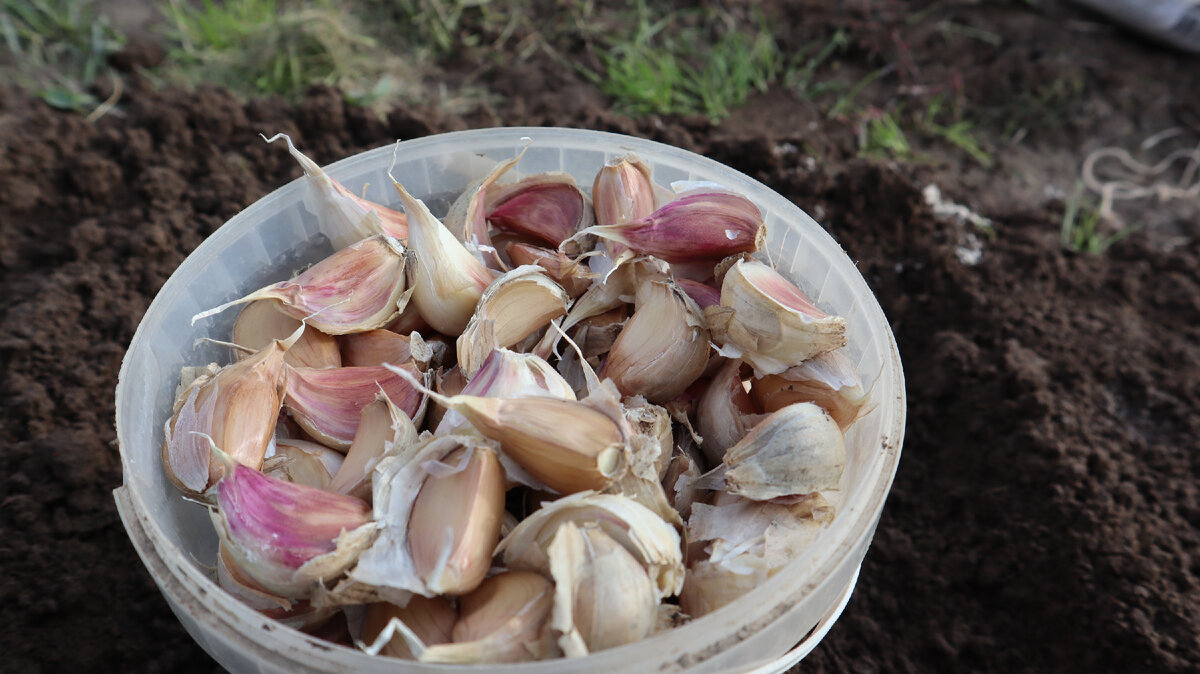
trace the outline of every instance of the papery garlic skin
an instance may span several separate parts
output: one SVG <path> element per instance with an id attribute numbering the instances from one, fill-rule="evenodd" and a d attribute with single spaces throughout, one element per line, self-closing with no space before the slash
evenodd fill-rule
<path id="1" fill-rule="evenodd" d="M 846 460 L 846 451 L 843 433 L 826 411 L 813 403 L 796 403 L 769 415 L 755 426 L 742 440 L 727 450 L 723 460 L 728 469 L 724 475 L 726 491 L 759 501 L 786 496 L 838 489 Z"/>
<path id="2" fill-rule="evenodd" d="M 537 266 L 528 265 L 517 268 L 499 277 L 485 290 L 470 320 L 457 341 L 457 351 L 459 366 L 468 378 L 473 377 L 484 361 L 495 349 L 511 347 L 548 324 L 552 320 L 566 314 L 570 300 L 565 291 Z"/>
<path id="3" fill-rule="evenodd" d="M 294 419 L 304 430 L 324 444 L 339 450 L 348 450 L 357 431 L 363 407 L 371 403 L 381 391 L 400 409 L 412 419 L 418 416 L 423 396 L 410 382 L 383 366 L 371 366 L 316 370 L 309 368 L 291 368 L 288 373 L 286 394 L 284 403 Z M 405 365 L 411 371 L 415 371 L 415 366 Z"/>
<path id="4" fill-rule="evenodd" d="M 551 575 L 555 582 L 555 600 L 551 626 L 559 635 L 558 642 L 566 657 L 575 657 L 641 640 L 651 633 L 658 619 L 658 600 L 653 583 L 639 560 L 598 527 L 564 522 L 557 530 L 547 551 Z"/>
<path id="5" fill-rule="evenodd" d="M 575 400 L 574 390 L 559 373 L 543 359 L 535 355 L 518 353 L 502 348 L 494 351 L 488 356 L 473 377 L 459 392 L 469 396 L 519 399 L 534 396 L 552 397 L 567 400 Z M 452 409 L 447 411 L 441 421 L 436 427 L 435 434 L 441 435 L 455 431 L 469 422 L 461 413 Z"/>
<path id="6" fill-rule="evenodd" d="M 271 477 L 328 491 L 333 474 L 337 472 L 344 460 L 343 454 L 319 444 L 301 440 L 277 438 L 275 444 L 275 454 L 263 463 L 262 472 Z M 267 464 L 272 464 L 269 469 Z"/>
<path id="7" fill-rule="evenodd" d="M 757 375 L 777 374 L 818 354 L 846 345 L 846 324 L 843 318 L 827 314 L 811 303 L 796 286 L 767 265 L 757 261 L 742 259 L 733 264 L 725 274 L 722 285 L 720 306 L 707 308 L 704 313 L 714 342 L 720 346 L 722 355 L 732 358 L 741 358 L 754 366 Z"/>
<path id="8" fill-rule="evenodd" d="M 511 242 L 506 245 L 505 252 L 514 265 L 537 265 L 543 268 L 549 276 L 563 288 L 571 298 L 579 297 L 592 285 L 594 276 L 587 267 L 572 259 L 561 252 L 519 242 Z"/>
<path id="9" fill-rule="evenodd" d="M 222 480 L 214 488 L 218 507 L 211 516 L 219 537 L 238 567 L 269 591 L 282 597 L 301 599 L 309 597 L 313 584 L 336 580 L 370 543 L 375 534 L 369 505 L 359 499 L 272 478 L 239 464 L 230 464 Z"/>
<path id="10" fill-rule="evenodd" d="M 340 467 L 333 474 L 327 487 L 330 491 L 355 496 L 369 502 L 372 498 L 371 477 L 375 468 L 386 455 L 402 453 L 417 442 L 418 432 L 411 419 L 385 396 L 363 406 L 359 424 L 351 444 Z"/>
<path id="11" fill-rule="evenodd" d="M 736 444 L 762 418 L 744 387 L 740 372 L 743 362 L 733 358 L 724 364 L 708 384 L 697 405 L 696 417 L 703 442 L 699 446 L 711 466 L 721 462 L 727 449 Z"/>

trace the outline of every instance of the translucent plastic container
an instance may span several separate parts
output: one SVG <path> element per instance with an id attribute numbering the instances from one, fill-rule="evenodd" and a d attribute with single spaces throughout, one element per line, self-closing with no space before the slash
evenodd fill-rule
<path id="1" fill-rule="evenodd" d="M 303 178 L 282 187 L 235 216 L 194 251 L 166 283 L 146 313 L 125 356 L 116 393 L 116 420 L 125 484 L 114 491 L 119 511 L 133 544 L 176 615 L 199 644 L 222 665 L 233 672 L 420 672 L 485 671 L 534 673 L 615 672 L 780 672 L 810 651 L 830 627 L 849 598 L 897 468 L 905 421 L 905 394 L 900 359 L 887 320 L 866 283 L 838 244 L 799 208 L 755 180 L 707 158 L 666 145 L 616 134 L 557 128 L 507 128 L 458 132 L 400 143 L 393 175 L 437 214 L 443 214 L 453 197 L 497 162 L 513 157 L 533 139 L 515 175 L 555 170 L 570 172 L 586 190 L 604 162 L 632 151 L 650 164 L 660 185 L 679 180 L 711 180 L 741 192 L 765 211 L 770 258 L 820 306 L 847 319 L 848 354 L 872 394 L 874 409 L 847 434 L 848 463 L 837 495 L 838 515 L 813 546 L 774 577 L 729 606 L 667 633 L 580 659 L 470 668 L 420 664 L 367 655 L 319 640 L 265 618 L 219 589 L 212 575 L 218 543 L 205 508 L 182 499 L 164 473 L 159 453 L 181 366 L 228 360 L 224 348 L 193 342 L 201 336 L 230 334 L 236 310 L 190 325 L 192 315 L 289 276 L 332 250 L 314 218 L 302 205 Z M 389 145 L 328 166 L 328 173 L 355 192 L 399 209 L 398 199 L 386 175 L 395 148 Z"/>

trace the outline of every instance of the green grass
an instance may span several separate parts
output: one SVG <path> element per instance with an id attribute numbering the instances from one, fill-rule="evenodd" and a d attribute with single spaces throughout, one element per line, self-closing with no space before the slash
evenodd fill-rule
<path id="1" fill-rule="evenodd" d="M 813 99 L 830 89 L 830 83 L 816 81 L 817 72 L 834 54 L 843 52 L 848 43 L 847 33 L 840 29 L 810 57 L 811 46 L 803 48 L 791 58 L 782 78 L 784 86 L 798 96 L 805 99 Z"/>
<path id="2" fill-rule="evenodd" d="M 89 90 L 98 78 L 109 75 L 106 57 L 122 47 L 125 39 L 94 12 L 94 2 L 87 0 L 0 0 L 0 30 L 13 68 L 15 84 L 33 92 L 53 107 L 86 113 L 96 111 L 100 103 Z"/>
<path id="3" fill-rule="evenodd" d="M 703 20 L 692 26 L 681 20 L 681 13 L 668 13 L 657 20 L 651 20 L 648 8 L 640 4 L 636 26 L 629 38 L 610 41 L 600 55 L 604 72 L 593 75 L 603 93 L 613 98 L 619 108 L 635 114 L 703 114 L 716 121 L 726 117 L 754 91 L 765 91 L 781 72 L 782 58 L 773 36 L 760 23 L 753 31 Z"/>
<path id="4" fill-rule="evenodd" d="M 1140 228 L 1140 224 L 1136 223 L 1106 236 L 1101 230 L 1103 220 L 1099 211 L 1094 205 L 1087 202 L 1083 196 L 1083 185 L 1076 186 L 1071 195 L 1067 198 L 1060 230 L 1060 243 L 1066 249 L 1075 252 L 1096 255 L 1102 254 L 1114 244 Z"/>
<path id="5" fill-rule="evenodd" d="M 330 0 L 291 2 L 284 0 L 205 0 L 201 3 L 172 0 L 163 8 L 168 22 L 166 36 L 171 46 L 163 76 L 189 84 L 214 83 L 246 96 L 277 94 L 289 100 L 297 100 L 311 84 L 326 84 L 341 87 L 351 99 L 364 104 L 395 97 L 413 78 L 392 51 L 354 19 L 356 11 Z"/>
<path id="6" fill-rule="evenodd" d="M 905 133 L 897 121 L 895 116 L 888 112 L 879 112 L 868 118 L 860 133 L 860 155 L 878 159 L 884 159 L 888 158 L 900 160 L 910 159 L 912 155 L 912 148 Z"/>
<path id="7" fill-rule="evenodd" d="M 984 150 L 974 135 L 974 124 L 967 120 L 963 120 L 959 114 L 952 114 L 948 124 L 939 121 L 943 116 L 943 99 L 935 96 L 928 104 L 924 112 L 917 121 L 922 131 L 954 146 L 968 155 L 985 168 L 990 168 L 995 162 L 991 154 Z"/>

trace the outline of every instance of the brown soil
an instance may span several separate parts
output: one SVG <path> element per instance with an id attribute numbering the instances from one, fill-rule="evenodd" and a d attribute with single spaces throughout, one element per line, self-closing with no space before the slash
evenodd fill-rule
<path id="1" fill-rule="evenodd" d="M 908 376 L 909 417 L 901 467 L 853 599 L 843 617 L 801 668 L 806 671 L 1198 671 L 1200 660 L 1200 228 L 1194 204 L 1125 212 L 1146 226 L 1099 257 L 1069 253 L 1057 245 L 1061 203 L 1043 187 L 1069 188 L 1085 151 L 1106 143 L 1132 147 L 1155 130 L 1200 119 L 1200 68 L 1195 60 L 1165 52 L 1054 3 L 1035 13 L 1023 3 L 939 3 L 914 24 L 915 2 L 850 3 L 850 10 L 815 1 L 771 7 L 797 47 L 846 26 L 855 40 L 842 74 L 849 82 L 889 61 L 900 64 L 894 75 L 866 89 L 863 100 L 881 105 L 901 86 L 941 87 L 980 114 L 985 143 L 999 161 L 987 170 L 932 145 L 924 161 L 900 166 L 857 159 L 856 128 L 780 91 L 759 97 L 721 125 L 695 119 L 625 117 L 609 110 L 596 90 L 548 58 L 537 57 L 487 77 L 504 99 L 488 112 L 453 118 L 429 109 L 398 109 L 384 119 L 345 105 L 336 91 L 317 89 L 296 107 L 269 100 L 243 103 L 220 91 L 154 93 L 134 75 L 118 111 L 92 124 L 12 91 L 0 91 L 0 424 L 0 647 L 6 671 L 214 671 L 217 667 L 183 632 L 128 543 L 110 493 L 122 481 L 112 422 L 114 388 L 121 357 L 145 308 L 171 272 L 201 240 L 237 211 L 299 173 L 290 157 L 256 138 L 259 131 L 290 133 L 321 164 L 401 138 L 493 123 L 580 126 L 647 136 L 708 154 L 762 180 L 816 216 L 855 258 L 892 322 Z M 929 182 L 995 220 L 994 237 L 933 215 L 919 189 Z M 1003 38 L 998 47 L 929 28 L 942 20 L 986 29 Z M 1078 91 L 1056 106 L 1026 94 L 1057 81 L 1079 82 Z M 1014 117 L 1028 130 L 1017 140 L 1002 131 Z M 960 260 L 962 246 L 982 248 L 977 265 Z"/>

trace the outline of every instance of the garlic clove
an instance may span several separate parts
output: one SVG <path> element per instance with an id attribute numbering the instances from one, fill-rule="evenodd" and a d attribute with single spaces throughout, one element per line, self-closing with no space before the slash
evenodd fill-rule
<path id="1" fill-rule="evenodd" d="M 495 349 L 511 347 L 545 326 L 553 319 L 565 315 L 570 300 L 565 291 L 537 266 L 530 265 L 519 267 L 497 278 L 483 294 L 470 320 L 457 342 L 458 364 L 468 378 L 472 378 L 484 361 Z"/>
<path id="2" fill-rule="evenodd" d="M 684 436 L 681 440 L 681 446 L 677 448 L 669 464 L 662 483 L 666 499 L 673 509 L 685 520 L 690 516 L 692 506 L 697 496 L 697 483 L 701 474 L 701 468 L 699 460 L 693 453 L 682 446 L 691 442 L 690 436 Z"/>
<path id="3" fill-rule="evenodd" d="M 232 334 L 232 342 L 255 352 L 266 347 L 274 340 L 284 340 L 300 327 L 301 322 L 281 311 L 279 300 L 258 300 L 248 304 L 243 308 L 235 322 Z M 298 341 L 289 348 L 283 359 L 290 365 L 317 368 L 340 367 L 341 361 L 336 338 L 310 326 L 301 335 Z"/>
<path id="4" fill-rule="evenodd" d="M 288 342 L 273 341 L 268 346 L 249 357 L 220 369 L 215 374 L 198 376 L 176 398 L 173 414 L 164 427 L 164 441 L 161 452 L 164 467 L 169 478 L 185 494 L 198 497 L 221 476 L 222 464 L 214 459 L 203 436 L 212 437 L 237 462 L 257 470 L 261 466 L 272 437 L 283 398 L 286 379 L 284 357 L 289 346 Z M 299 336 L 295 334 L 288 340 L 293 345 Z"/>
<path id="5" fill-rule="evenodd" d="M 444 226 L 431 213 L 424 202 L 411 196 L 404 187 L 393 179 L 393 185 L 399 194 L 409 219 L 409 246 L 415 258 L 411 271 L 412 299 L 421 317 L 438 332 L 449 335 L 458 335 L 464 329 L 484 291 L 494 278 L 493 273 L 478 259 Z"/>
<path id="6" fill-rule="evenodd" d="M 611 225 L 597 225 L 581 231 L 578 236 L 590 234 L 626 245 L 636 253 L 653 256 L 671 263 L 719 260 L 730 255 L 758 250 L 765 240 L 766 230 L 762 214 L 754 204 L 744 197 L 725 191 L 700 192 L 694 191 L 683 195 L 642 219 Z"/>
<path id="7" fill-rule="evenodd" d="M 484 176 L 474 182 L 465 189 L 450 207 L 445 220 L 446 228 L 460 238 L 470 249 L 475 251 L 483 263 L 490 268 L 503 271 L 507 268 L 499 258 L 490 235 L 487 219 L 487 209 L 486 202 L 489 191 L 502 177 L 518 163 L 525 153 L 526 146 L 512 159 L 498 164 Z"/>
<path id="8" fill-rule="evenodd" d="M 552 250 L 520 242 L 510 242 L 504 250 L 514 265 L 537 265 L 545 269 L 547 274 L 564 289 L 571 298 L 577 298 L 590 288 L 595 276 L 587 267 L 576 260 L 571 259 L 560 251 Z"/>
<path id="9" fill-rule="evenodd" d="M 386 330 L 378 329 L 354 334 L 344 335 L 338 338 L 342 365 L 349 367 L 379 366 L 386 362 L 401 363 L 409 361 L 413 356 L 411 347 L 412 337 Z"/>
<path id="10" fill-rule="evenodd" d="M 370 507 L 362 500 L 272 478 L 235 462 L 221 451 L 213 449 L 225 466 L 224 476 L 214 487 L 217 509 L 212 512 L 212 519 L 220 540 L 237 566 L 269 592 L 287 598 L 306 599 L 315 584 L 336 579 L 373 540 L 375 533 Z"/>
<path id="11" fill-rule="evenodd" d="M 365 611 L 362 630 L 362 641 L 373 645 L 393 620 L 400 621 L 427 646 L 450 643 L 452 630 L 458 616 L 457 611 L 448 599 L 440 597 L 425 597 L 415 594 L 403 608 L 388 602 L 378 602 L 368 605 Z M 415 656 L 401 635 L 392 635 L 387 641 L 381 644 L 375 652 L 387 656 L 415 661 Z"/>
<path id="12" fill-rule="evenodd" d="M 522 662 L 540 659 L 553 655 L 550 644 L 546 643 L 544 630 L 553 606 L 554 588 L 552 583 L 540 574 L 530 572 L 508 571 L 488 578 L 473 592 L 460 598 L 459 617 L 452 631 L 453 643 L 430 647 L 417 656 L 424 662 L 471 664 Z"/>
<path id="13" fill-rule="evenodd" d="M 421 406 L 422 396 L 408 381 L 385 366 L 345 367 L 333 369 L 289 368 L 284 404 L 293 418 L 305 431 L 324 444 L 339 450 L 349 449 L 359 426 L 362 408 L 372 402 L 381 390 L 400 409 L 411 418 L 415 418 Z M 415 365 L 405 364 L 409 372 L 416 372 Z"/>
<path id="14" fill-rule="evenodd" d="M 813 403 L 796 403 L 771 414 L 761 421 L 739 442 L 727 450 L 723 461 L 727 469 L 724 474 L 725 491 L 759 501 L 785 496 L 838 489 L 846 458 L 844 437 L 838 425 L 826 411 Z"/>
<path id="15" fill-rule="evenodd" d="M 216 573 L 217 583 L 221 588 L 261 614 L 295 629 L 307 631 L 323 626 L 335 614 L 335 609 L 313 607 L 309 601 L 295 601 L 272 594 L 239 568 L 225 546 L 219 544 Z"/>
<path id="16" fill-rule="evenodd" d="M 555 584 L 555 598 L 550 627 L 559 634 L 558 644 L 567 657 L 581 657 L 590 653 L 638 641 L 652 633 L 658 619 L 658 600 L 653 583 L 640 561 L 597 526 L 580 526 L 568 521 L 558 527 L 547 550 L 550 572 Z"/>
<path id="17" fill-rule="evenodd" d="M 652 402 L 664 402 L 679 395 L 701 375 L 708 362 L 710 350 L 708 333 L 698 309 L 693 302 L 666 281 L 647 276 L 638 282 L 636 310 L 626 322 L 610 351 L 599 373 L 599 377 L 612 379 L 622 393 L 628 395 L 641 394 Z"/>
<path id="18" fill-rule="evenodd" d="M 688 295 L 697 305 L 702 310 L 712 306 L 716 306 L 720 304 L 720 290 L 704 283 L 689 279 L 675 277 L 675 284 Z"/>
<path id="19" fill-rule="evenodd" d="M 844 433 L 863 414 L 870 395 L 863 389 L 861 380 L 850 362 L 839 349 L 819 354 L 790 369 L 775 375 L 767 375 L 753 382 L 750 393 L 758 404 L 767 412 L 773 412 L 798 402 L 812 402 L 824 408 L 833 418 Z"/>
<path id="20" fill-rule="evenodd" d="M 645 162 L 633 155 L 626 155 L 610 161 L 598 172 L 593 184 L 593 202 L 596 224 L 601 225 L 617 225 L 642 219 L 651 215 L 656 209 L 673 199 L 673 195 L 653 182 L 651 169 Z"/>
<path id="21" fill-rule="evenodd" d="M 504 509 L 505 477 L 496 452 L 486 447 L 458 448 L 438 461 L 437 472 L 432 472 L 425 480 L 413 503 L 409 527 L 409 541 L 415 572 L 429 591 L 438 594 L 461 595 L 474 590 L 483 580 L 491 564 L 492 552 L 499 538 Z"/>
<path id="22" fill-rule="evenodd" d="M 277 134 L 271 138 L 264 138 L 269 144 L 281 138 L 285 140 L 289 151 L 305 172 L 307 187 L 304 196 L 304 203 L 308 211 L 314 215 L 322 231 L 329 238 L 335 249 L 340 249 L 373 235 L 382 233 L 404 241 L 408 235 L 407 218 L 404 214 L 357 196 L 342 184 L 328 176 L 317 164 L 296 149 L 289 136 L 282 134 Z"/>
<path id="23" fill-rule="evenodd" d="M 342 454 L 317 443 L 300 440 L 286 439 L 276 439 L 275 454 L 264 462 L 261 472 L 275 478 L 320 489 L 328 489 L 332 476 L 342 465 L 344 458 Z"/>
<path id="24" fill-rule="evenodd" d="M 654 582 L 658 599 L 677 594 L 682 586 L 684 573 L 680 536 L 675 529 L 646 507 L 625 496 L 590 492 L 578 492 L 547 503 L 519 523 L 515 529 L 501 541 L 496 550 L 496 555 L 501 555 L 507 568 L 549 572 L 547 551 L 559 526 L 566 521 L 578 525 L 593 523 L 628 550 L 648 571 Z"/>
<path id="25" fill-rule="evenodd" d="M 722 282 L 721 307 L 711 307 L 704 312 L 713 338 L 727 357 L 741 358 L 754 366 L 757 375 L 777 374 L 818 354 L 845 346 L 845 319 L 826 313 L 811 303 L 797 287 L 769 266 L 755 260 L 737 260 L 725 274 Z"/>
<path id="26" fill-rule="evenodd" d="M 502 348 L 490 353 L 473 377 L 459 389 L 449 388 L 438 390 L 443 396 L 461 393 L 468 396 L 517 399 L 533 396 L 540 396 L 571 400 L 575 399 L 574 391 L 558 372 L 543 359 L 535 355 L 518 353 Z M 440 435 L 459 431 L 469 421 L 460 413 L 450 409 L 436 427 L 435 433 Z"/>
<path id="27" fill-rule="evenodd" d="M 492 186 L 487 192 L 486 201 L 487 220 L 499 231 L 517 234 L 556 247 L 564 240 L 592 224 L 592 207 L 569 173 L 549 172 L 529 176 L 513 184 Z"/>
<path id="28" fill-rule="evenodd" d="M 352 495 L 371 502 L 371 477 L 376 466 L 386 455 L 402 453 L 417 442 L 418 432 L 410 418 L 386 397 L 385 395 L 363 407 L 359 424 L 351 444 L 340 467 L 333 474 L 327 489 L 336 493 Z"/>
<path id="29" fill-rule="evenodd" d="M 406 288 L 405 270 L 406 260 L 405 250 L 398 240 L 382 235 L 366 239 L 337 251 L 290 280 L 267 286 L 246 296 L 194 316 L 191 322 L 219 313 L 232 306 L 261 299 L 278 299 L 280 310 L 288 315 L 330 335 L 337 335 L 380 328 L 392 321 L 406 305 L 410 294 Z"/>
<path id="30" fill-rule="evenodd" d="M 703 440 L 700 446 L 705 457 L 711 465 L 720 464 L 727 450 L 741 440 L 763 417 L 755 402 L 747 392 L 741 375 L 742 361 L 734 359 L 726 362 L 708 384 L 698 403 L 696 414 L 700 434 Z"/>

